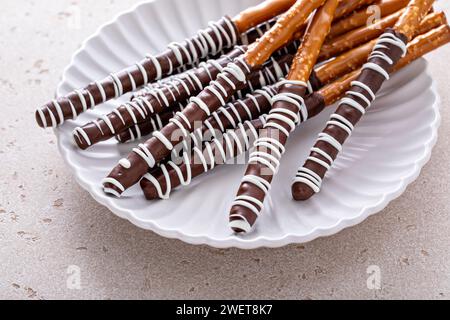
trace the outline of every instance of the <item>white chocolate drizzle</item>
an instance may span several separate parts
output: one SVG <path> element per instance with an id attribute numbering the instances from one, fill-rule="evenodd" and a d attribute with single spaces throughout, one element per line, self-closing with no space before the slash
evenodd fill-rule
<path id="1" fill-rule="evenodd" d="M 263 129 L 272 128 L 276 129 L 288 137 L 298 124 L 308 119 L 308 112 L 303 97 L 292 93 L 281 92 L 272 98 L 272 105 L 275 106 L 277 102 L 284 102 L 296 107 L 297 112 L 293 112 L 285 108 L 272 108 L 267 118 L 267 122 Z M 285 153 L 285 148 L 278 139 L 268 137 L 257 139 L 254 145 L 255 150 L 250 155 L 249 164 L 259 164 L 270 170 L 272 177 L 276 174 L 279 168 L 282 155 Z M 232 207 L 239 206 L 244 207 L 250 210 L 258 217 L 264 206 L 262 202 L 256 198 L 251 196 L 238 196 L 232 204 Z M 231 214 L 229 226 L 233 229 L 238 229 L 248 233 L 251 229 L 251 225 L 245 216 L 238 214 Z M 245 175 L 241 183 L 246 183 L 253 184 L 267 195 L 270 189 L 270 184 L 266 179 L 252 175 Z M 288 84 L 305 87 L 307 88 L 307 83 L 301 81 L 283 80 L 278 84 L 280 86 Z M 289 131 L 274 120 L 285 123 L 290 129 Z"/>
<path id="2" fill-rule="evenodd" d="M 178 165 L 171 161 L 164 163 L 159 166 L 162 172 L 162 177 L 166 186 L 165 191 L 163 191 L 163 187 L 159 181 L 160 177 L 156 177 L 149 173 L 144 176 L 145 179 L 152 183 L 160 199 L 169 199 L 172 192 L 172 185 L 169 170 L 174 170 L 182 186 L 188 186 L 192 181 L 192 160 L 200 160 L 205 173 L 215 168 L 218 164 L 213 150 L 213 145 L 218 153 L 223 165 L 228 160 L 234 158 L 247 151 L 250 146 L 250 141 L 258 138 L 258 132 L 252 122 L 248 121 L 244 123 L 250 130 L 246 130 L 244 125 L 240 124 L 239 129 L 229 131 L 225 133 L 222 140 L 215 139 L 210 142 L 205 142 L 203 150 L 196 146 L 193 149 L 191 157 L 188 152 L 183 152 L 183 159 L 182 163 Z M 185 178 L 180 167 L 185 165 L 187 174 Z M 264 116 L 259 119 L 265 123 Z M 254 136 L 252 137 L 248 134 L 250 133 Z M 226 153 L 226 148 L 230 152 Z M 235 151 L 234 145 L 237 147 Z M 243 139 L 244 145 L 242 144 Z"/>
<path id="3" fill-rule="evenodd" d="M 389 66 L 395 64 L 393 60 L 385 50 L 390 50 L 389 45 L 395 46 L 399 48 L 404 56 L 407 51 L 407 47 L 405 43 L 393 33 L 385 32 L 378 40 L 372 52 L 369 57 L 369 61 L 362 67 L 362 70 L 371 70 L 379 74 L 385 79 L 389 80 L 389 72 L 382 65 L 374 63 L 372 59 L 379 59 L 385 62 Z M 365 111 L 370 107 L 376 96 L 372 89 L 366 84 L 360 81 L 352 81 L 351 86 L 360 89 L 368 95 L 370 99 L 364 94 L 353 90 L 348 91 L 345 97 L 339 102 L 339 106 L 343 106 L 355 109 L 363 115 L 367 112 Z M 322 184 L 322 179 L 317 172 L 303 166 L 299 168 L 293 183 L 302 183 L 310 188 L 316 193 L 320 192 Z M 307 161 L 311 161 L 322 166 L 325 170 L 329 170 L 335 161 L 327 151 L 317 147 L 313 147 Z M 334 126 L 345 132 L 349 138 L 354 130 L 354 124 L 347 118 L 337 113 L 331 115 L 330 119 L 327 123 L 327 127 Z M 317 141 L 321 141 L 333 147 L 338 153 L 342 152 L 343 146 L 336 138 L 325 132 L 319 134 Z M 326 160 L 320 159 L 317 154 Z M 358 102 L 355 98 L 359 98 Z"/>

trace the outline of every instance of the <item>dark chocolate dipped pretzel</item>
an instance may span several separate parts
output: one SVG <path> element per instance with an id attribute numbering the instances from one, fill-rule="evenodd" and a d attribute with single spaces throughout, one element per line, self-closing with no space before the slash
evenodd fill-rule
<path id="1" fill-rule="evenodd" d="M 157 168 L 144 176 L 140 183 L 145 195 L 148 200 L 161 199 L 168 199 L 173 189 L 177 188 L 181 185 L 186 186 L 190 184 L 193 179 L 236 157 L 249 150 L 253 143 L 258 137 L 259 131 L 263 126 L 265 122 L 265 117 L 263 116 L 259 119 L 240 123 L 236 129 L 229 130 L 220 137 L 215 138 L 209 142 L 205 142 L 199 146 L 194 146 L 192 153 L 186 151 L 182 156 L 182 162 L 178 164 L 171 160 L 165 163 L 160 164 Z"/>
<path id="2" fill-rule="evenodd" d="M 264 131 L 254 145 L 255 149 L 250 155 L 249 163 L 243 179 L 231 208 L 229 218 L 229 226 L 235 232 L 240 233 L 249 232 L 254 225 L 264 206 L 264 201 L 270 189 L 272 180 L 278 171 L 281 159 L 285 151 L 285 147 L 291 132 L 295 130 L 296 126 L 311 117 L 305 98 L 307 94 L 307 83 L 320 52 L 321 47 L 330 29 L 339 0 L 327 0 L 323 6 L 316 12 L 306 31 L 301 45 L 295 58 L 289 74 L 286 80 L 281 82 L 278 88 L 278 94 L 272 99 L 273 105 L 264 127 Z M 317 95 L 313 95 L 314 98 L 321 99 Z M 325 103 L 318 104 L 323 108 Z"/>
<path id="3" fill-rule="evenodd" d="M 389 74 L 402 57 L 407 54 L 407 44 L 416 32 L 420 23 L 433 4 L 433 0 L 411 0 L 394 27 L 386 29 L 379 38 L 367 62 L 363 67 L 358 78 L 351 83 L 352 86 L 344 98 L 340 101 L 338 109 L 330 118 L 324 131 L 320 134 L 305 163 L 298 171 L 292 187 L 292 194 L 295 200 L 306 200 L 320 191 L 325 174 L 331 167 L 342 149 L 345 142 L 351 135 L 356 125 L 376 98 L 377 93 L 385 81 L 389 79 Z"/>

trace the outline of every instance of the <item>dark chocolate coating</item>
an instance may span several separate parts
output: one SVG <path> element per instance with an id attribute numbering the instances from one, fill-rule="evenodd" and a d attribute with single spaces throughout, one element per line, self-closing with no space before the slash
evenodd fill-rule
<path id="1" fill-rule="evenodd" d="M 240 44 L 245 45 L 249 45 L 251 44 L 261 37 L 268 31 L 269 31 L 272 26 L 276 24 L 277 18 L 274 18 L 270 20 L 260 24 L 254 27 L 241 35 L 240 40 Z"/>
<path id="2" fill-rule="evenodd" d="M 266 90 L 266 94 L 256 92 L 247 94 L 244 99 L 238 99 L 215 112 L 206 120 L 201 129 L 202 137 L 214 137 L 216 133 L 220 132 L 222 133 L 229 129 L 234 129 L 237 124 L 250 120 L 253 120 L 262 115 L 267 114 L 271 107 L 271 101 L 267 99 L 267 95 L 271 97 L 277 92 L 273 85 L 259 90 Z M 118 140 L 121 142 L 127 142 L 138 136 L 144 136 L 163 128 L 156 125 L 160 122 L 153 119 L 151 120 L 130 128 L 121 134 Z M 167 124 L 170 118 L 165 121 L 164 122 L 166 113 L 161 114 L 161 122 L 163 125 Z M 175 112 L 169 112 L 170 115 L 174 116 Z M 255 100 L 258 104 L 258 107 L 255 103 Z M 288 70 L 288 65 L 285 66 Z"/>
<path id="3" fill-rule="evenodd" d="M 235 45 L 238 39 L 238 32 L 235 25 L 229 17 L 225 17 L 214 24 L 212 24 L 205 30 L 201 31 L 193 37 L 171 47 L 164 52 L 154 57 L 154 60 L 148 57 L 143 60 L 138 64 L 129 67 L 115 74 L 115 77 L 110 76 L 98 82 L 98 85 L 94 82 L 79 90 L 80 96 L 74 91 L 56 100 L 60 107 L 60 111 L 52 100 L 42 107 L 36 113 L 36 120 L 39 126 L 43 127 L 56 126 L 61 124 L 66 120 L 71 119 L 77 115 L 94 106 L 128 92 L 135 90 L 136 88 L 159 79 L 158 76 L 163 77 L 168 75 L 172 72 L 184 65 L 193 64 L 198 60 L 202 60 L 211 54 L 217 54 L 224 48 L 231 47 Z M 213 41 L 214 46 L 206 40 L 204 34 L 207 34 Z M 99 85 L 104 89 L 105 97 L 103 98 Z M 139 65 L 142 67 L 146 74 L 147 81 L 145 81 L 144 75 Z M 76 114 L 72 112 L 72 105 L 75 110 Z M 122 86 L 123 90 L 119 90 L 119 86 Z"/>
<path id="4" fill-rule="evenodd" d="M 216 111 L 223 104 L 220 100 L 229 101 L 235 92 L 242 89 L 246 86 L 247 80 L 253 70 L 246 62 L 243 56 L 238 58 L 223 71 L 216 81 L 212 83 L 195 98 L 198 100 L 190 102 L 180 115 L 175 116 L 171 121 L 177 121 L 183 125 L 187 133 L 191 133 L 194 129 L 196 123 L 203 123 L 208 117 L 210 112 Z M 144 158 L 136 152 L 130 153 L 127 159 L 131 165 L 130 168 L 125 168 L 119 164 L 111 172 L 107 177 L 117 182 L 123 188 L 118 188 L 117 185 L 104 181 L 104 187 L 115 191 L 119 194 L 138 182 L 145 175 L 149 168 L 155 165 L 164 159 L 170 154 L 171 150 L 162 140 L 155 136 L 140 146 L 140 150 L 148 156 Z M 177 145 L 185 139 L 182 135 L 178 134 L 180 129 L 175 122 L 171 122 L 158 133 L 163 137 L 173 146 Z M 221 99 L 213 93 L 219 92 Z M 185 123 L 185 119 L 189 120 L 189 125 Z M 208 108 L 206 111 L 202 106 Z"/>
<path id="5" fill-rule="evenodd" d="M 313 93 L 305 99 L 305 105 L 308 111 L 308 118 L 314 117 L 324 109 L 325 105 L 324 98 L 317 93 Z M 231 208 L 230 215 L 230 222 L 240 219 L 236 215 L 243 217 L 252 227 L 256 221 L 257 216 L 253 211 L 246 207 L 239 205 L 235 205 Z M 266 165 L 259 163 L 250 162 L 248 166 L 245 175 L 257 176 L 271 183 L 273 179 L 273 175 Z M 242 196 L 248 196 L 258 200 L 263 203 L 266 196 L 264 192 L 253 184 L 247 182 L 243 182 L 238 190 L 237 197 Z M 276 128 L 266 126 L 264 131 L 259 138 L 274 138 L 284 146 L 289 138 L 283 132 Z M 279 93 L 287 92 L 295 94 L 301 97 L 306 96 L 306 87 L 299 85 L 285 84 L 279 87 Z M 294 112 L 296 115 L 298 112 L 298 107 L 292 103 L 285 101 L 278 101 L 273 104 L 272 110 L 280 108 Z M 277 123 L 289 132 L 291 129 L 285 122 L 274 119 L 267 121 Z M 265 152 L 271 155 L 276 155 L 272 150 L 264 148 L 257 148 L 257 151 Z M 233 228 L 233 232 L 240 233 L 245 231 L 237 228 Z M 300 119 L 305 122 L 308 119 Z M 258 207 L 259 211 L 264 208 Z"/>
<path id="6" fill-rule="evenodd" d="M 87 142 L 83 135 L 75 134 L 74 139 L 80 149 L 84 150 L 99 142 L 107 140 L 135 125 L 145 121 L 153 116 L 166 110 L 172 108 L 180 103 L 185 104 L 189 97 L 197 94 L 217 76 L 222 68 L 246 51 L 246 47 L 237 47 L 228 54 L 215 61 L 211 61 L 204 66 L 196 69 L 172 80 L 160 85 L 149 93 L 135 98 L 129 103 L 124 104 L 112 112 L 106 115 L 106 119 L 102 117 L 95 122 L 88 123 L 81 128 L 89 138 Z M 105 119 L 114 128 L 113 132 Z"/>
<path id="7" fill-rule="evenodd" d="M 171 190 L 167 190 L 167 180 L 161 168 L 161 166 L 151 171 L 150 174 L 157 179 L 163 194 L 180 186 L 181 184 L 180 178 L 175 169 L 166 163 L 164 165 L 168 170 L 170 182 Z M 251 125 L 257 133 L 263 126 L 263 121 L 260 119 L 245 122 L 243 126 L 245 133 L 249 139 L 249 146 L 251 146 L 253 141 L 258 138 L 254 136 L 254 131 L 250 129 Z M 212 161 L 206 148 L 203 148 L 202 152 L 208 164 L 208 170 L 210 167 L 213 160 L 216 166 L 224 164 L 221 154 L 215 142 L 210 143 L 212 153 L 214 157 Z M 204 166 L 198 155 L 194 152 L 192 152 L 189 163 L 193 179 L 205 173 Z M 154 184 L 144 177 L 141 181 L 140 184 L 145 196 L 149 200 L 159 199 L 159 196 Z M 239 154 L 237 143 L 233 143 L 233 150 L 229 150 L 225 141 L 223 138 L 216 140 L 226 152 L 226 159 L 233 158 Z M 245 139 L 240 129 L 233 130 L 238 138 L 241 145 L 246 146 Z M 184 161 L 179 167 L 185 179 L 187 178 L 188 167 Z M 244 151 L 248 151 L 246 147 Z"/>
<path id="8" fill-rule="evenodd" d="M 139 98 L 118 108 L 106 116 L 106 118 L 101 118 L 78 129 L 74 131 L 74 139 L 79 147 L 83 150 L 101 141 L 108 140 L 116 135 L 127 131 L 127 129 L 141 123 L 147 122 L 147 120 L 152 120 L 152 116 L 174 106 L 178 107 L 180 103 L 184 105 L 190 96 L 198 94 L 206 85 L 216 78 L 220 71 L 215 63 L 208 64 L 208 72 L 201 68 L 196 72 L 195 77 L 202 82 L 202 87 L 198 86 L 197 82 L 192 77 L 182 79 L 183 83 L 179 82 L 175 82 L 176 86 L 175 90 L 167 88 L 159 90 L 160 94 L 154 93 Z M 285 76 L 292 60 L 293 56 L 287 55 L 276 60 L 271 61 L 264 65 L 262 69 L 251 73 L 244 89 L 238 92 L 238 96 L 244 96 L 247 92 L 251 92 L 265 85 L 273 84 L 278 81 L 277 70 L 278 65 Z M 237 51 L 218 61 L 224 68 L 229 62 L 229 57 L 235 57 L 241 50 L 236 48 Z M 83 130 L 88 137 L 88 142 L 77 130 Z M 110 130 L 109 124 L 114 128 L 114 132 Z M 166 102 L 160 96 L 164 95 Z M 151 104 L 152 110 L 147 106 Z"/>
<path id="9" fill-rule="evenodd" d="M 160 130 L 166 125 L 168 124 L 170 119 L 176 115 L 174 114 L 182 109 L 180 108 L 176 108 L 169 110 L 162 113 L 154 116 L 149 120 L 145 122 L 138 124 L 127 129 L 115 137 L 121 143 L 125 143 L 137 140 L 155 131 Z"/>
<path id="10" fill-rule="evenodd" d="M 374 50 L 377 52 L 384 52 L 393 62 L 392 66 L 385 60 L 380 58 L 376 55 L 369 59 L 369 62 L 374 63 L 381 67 L 385 70 L 390 73 L 392 69 L 402 56 L 402 50 L 397 46 L 390 43 L 383 43 L 386 49 L 381 48 Z M 377 93 L 386 79 L 383 75 L 376 71 L 368 68 L 363 68 L 358 80 L 369 87 L 375 95 Z M 349 121 L 354 127 L 359 122 L 363 115 L 360 111 L 345 103 L 340 105 L 335 114 L 342 116 Z M 302 182 L 295 182 L 292 187 L 292 193 L 294 200 L 303 201 L 308 199 L 316 193 L 310 186 Z M 339 126 L 331 124 L 328 124 L 323 132 L 328 134 L 335 139 L 342 145 L 345 143 L 349 136 L 348 132 Z M 320 149 L 328 154 L 334 161 L 337 157 L 339 152 L 330 144 L 324 141 L 317 141 L 314 147 Z M 313 171 L 323 179 L 327 171 L 325 167 L 311 160 L 307 160 L 303 167 Z M 371 102 L 372 98 L 369 92 L 359 86 L 353 85 L 350 91 L 362 94 Z M 354 95 L 348 94 L 345 98 L 350 98 L 358 103 L 366 109 L 370 106 L 364 100 Z M 315 152 L 311 152 L 310 156 L 323 161 L 330 165 L 333 165 L 323 156 Z M 406 44 L 406 38 L 392 29 L 387 29 L 386 33 L 393 34 Z"/>

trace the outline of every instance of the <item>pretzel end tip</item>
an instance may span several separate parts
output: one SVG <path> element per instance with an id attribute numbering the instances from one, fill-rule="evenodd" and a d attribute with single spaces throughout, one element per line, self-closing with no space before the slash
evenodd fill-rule
<path id="1" fill-rule="evenodd" d="M 105 193 L 105 194 L 113 196 L 117 198 L 121 198 L 121 193 L 119 193 L 116 189 L 109 187 L 104 186 L 103 189 L 103 190 Z"/>
<path id="2" fill-rule="evenodd" d="M 240 219 L 236 218 L 232 218 L 231 220 L 230 218 L 229 226 L 234 233 L 239 234 L 244 234 L 250 232 L 252 228 L 249 223 L 245 220 L 241 218 Z"/>
<path id="3" fill-rule="evenodd" d="M 143 191 L 145 198 L 150 201 L 160 199 L 157 191 L 152 183 L 144 177 L 141 181 L 140 184 L 141 188 Z"/>
<path id="4" fill-rule="evenodd" d="M 292 195 L 295 201 L 305 201 L 311 198 L 315 193 L 313 189 L 304 183 L 297 182 L 292 185 Z"/>
<path id="5" fill-rule="evenodd" d="M 103 190 L 105 194 L 113 196 L 117 198 L 121 198 L 122 194 L 125 190 L 125 188 L 116 180 L 112 178 L 107 178 L 102 181 Z"/>

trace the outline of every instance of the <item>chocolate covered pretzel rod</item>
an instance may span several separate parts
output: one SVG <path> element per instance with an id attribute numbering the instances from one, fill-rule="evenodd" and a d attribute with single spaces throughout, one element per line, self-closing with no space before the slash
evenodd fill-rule
<path id="1" fill-rule="evenodd" d="M 226 16 L 216 22 L 211 22 L 207 29 L 199 31 L 198 34 L 180 43 L 173 43 L 169 45 L 166 51 L 155 56 L 150 54 L 143 60 L 116 73 L 111 74 L 107 78 L 91 83 L 85 87 L 51 101 L 36 111 L 36 120 L 40 127 L 55 127 L 62 124 L 66 120 L 75 118 L 81 113 L 99 104 L 111 99 L 116 98 L 141 86 L 162 78 L 173 73 L 177 68 L 194 63 L 211 55 L 216 55 L 225 48 L 230 48 L 238 43 L 238 35 L 246 31 L 251 27 L 268 20 L 286 11 L 296 1 L 292 0 L 268 0 L 258 5 L 242 12 L 233 19 Z"/>
<path id="2" fill-rule="evenodd" d="M 112 112 L 96 120 L 81 127 L 76 128 L 73 133 L 76 144 L 83 150 L 101 141 L 104 141 L 125 130 L 130 127 L 146 120 L 157 114 L 162 112 L 166 109 L 172 108 L 179 103 L 184 104 L 189 97 L 194 94 L 198 94 L 205 86 L 215 79 L 220 72 L 229 63 L 246 51 L 247 47 L 237 47 L 229 53 L 216 60 L 211 60 L 197 68 L 159 84 L 151 88 L 145 93 L 140 93 L 129 102 L 117 108 Z"/>
<path id="3" fill-rule="evenodd" d="M 207 84 L 216 79 L 220 71 L 225 69 L 218 63 L 211 62 L 196 73 L 188 73 L 189 76 L 167 85 L 151 93 L 147 96 L 137 98 L 132 101 L 127 103 L 101 118 L 82 127 L 76 128 L 73 133 L 75 142 L 81 149 L 85 149 L 101 141 L 107 140 L 133 126 L 146 121 L 162 111 L 176 107 L 180 104 L 184 105 L 190 96 L 198 94 Z M 264 65 L 262 69 L 257 71 L 251 72 L 248 76 L 248 80 L 242 89 L 245 91 L 253 91 L 264 86 L 276 83 L 280 77 L 284 76 L 283 69 L 292 62 L 292 56 L 287 55 L 276 60 L 274 59 Z M 210 68 L 206 68 L 209 64 Z"/>
<path id="4" fill-rule="evenodd" d="M 246 121 L 255 119 L 262 115 L 266 114 L 270 110 L 271 104 L 271 99 L 276 92 L 272 85 L 261 89 L 256 90 L 252 93 L 246 95 L 245 99 L 240 99 L 221 107 L 210 116 L 199 130 L 192 133 L 194 141 L 202 141 L 205 136 L 215 137 L 217 132 L 223 133 L 228 129 L 236 128 L 240 124 Z M 127 131 L 120 135 L 120 141 L 132 141 L 162 128 L 161 124 L 168 124 L 163 121 L 156 123 L 153 119 L 151 123 L 146 122 L 137 126 L 137 130 L 131 132 Z M 286 66 L 285 75 L 290 68 Z M 139 137 L 135 134 L 139 132 Z"/>
<path id="5" fill-rule="evenodd" d="M 210 142 L 206 142 L 201 146 L 195 146 L 190 157 L 188 152 L 183 153 L 181 164 L 177 164 L 171 160 L 161 165 L 144 176 L 140 183 L 145 195 L 148 200 L 161 199 L 168 199 L 173 189 L 181 186 L 187 186 L 191 183 L 193 179 L 238 156 L 246 152 L 258 137 L 259 130 L 262 128 L 265 122 L 264 116 L 256 120 L 240 123 L 237 129 L 228 131 L 220 138 L 215 138 Z"/>
<path id="6" fill-rule="evenodd" d="M 292 187 L 292 194 L 295 200 L 306 200 L 320 191 L 325 174 L 330 169 L 338 155 L 342 151 L 344 142 L 350 137 L 356 125 L 376 98 L 376 94 L 384 82 L 390 78 L 389 74 L 397 63 L 407 52 L 407 44 L 411 39 L 423 18 L 430 9 L 434 1 L 430 0 L 411 0 L 404 12 L 394 27 L 386 29 L 379 38 L 367 62 L 363 67 L 358 79 L 352 82 L 352 86 L 344 98 L 340 101 L 338 109 L 330 118 L 324 131 L 320 134 L 303 167 L 299 169 Z"/>
<path id="7" fill-rule="evenodd" d="M 107 178 L 103 180 L 103 185 L 106 192 L 116 195 L 120 195 L 127 189 L 138 182 L 147 171 L 169 155 L 175 146 L 190 136 L 196 122 L 202 122 L 220 107 L 226 104 L 236 91 L 244 88 L 252 71 L 259 69 L 270 57 L 274 52 L 288 43 L 296 30 L 303 25 L 311 13 L 322 4 L 325 0 L 298 0 L 277 22 L 267 33 L 251 46 L 247 52 L 226 67 L 211 84 L 196 97 L 192 97 L 190 102 L 182 113 L 177 114 L 168 125 L 161 130 L 154 133 L 152 138 L 135 149 L 113 169 Z"/>
<path id="8" fill-rule="evenodd" d="M 170 119 L 172 119 L 176 114 L 176 112 L 182 111 L 182 107 L 180 107 L 155 115 L 143 123 L 135 125 L 122 132 L 115 137 L 121 143 L 126 143 L 138 140 L 155 131 L 160 130 L 169 123 Z"/>
<path id="9" fill-rule="evenodd" d="M 247 169 L 230 212 L 229 226 L 234 232 L 239 233 L 249 232 L 255 223 L 263 208 L 266 196 L 270 189 L 271 183 L 279 168 L 281 158 L 285 151 L 285 146 L 291 133 L 299 123 L 306 121 L 310 116 L 309 111 L 304 99 L 307 93 L 307 83 L 319 55 L 321 47 L 329 31 L 339 0 L 327 0 L 323 6 L 317 10 L 306 32 L 301 46 L 295 58 L 287 79 L 279 84 L 278 93 L 273 99 L 273 105 L 263 132 L 255 143 L 255 150 L 251 153 Z"/>

